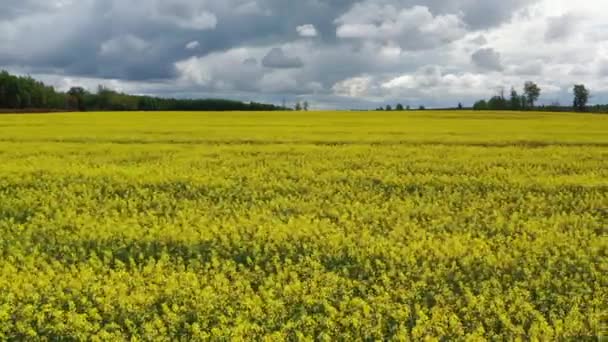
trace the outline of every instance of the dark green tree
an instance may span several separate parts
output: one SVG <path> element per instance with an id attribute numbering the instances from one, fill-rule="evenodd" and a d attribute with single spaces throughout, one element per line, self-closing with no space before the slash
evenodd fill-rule
<path id="1" fill-rule="evenodd" d="M 498 95 L 493 97 L 487 102 L 487 106 L 489 110 L 504 110 L 508 109 L 508 101 L 503 97 Z"/>
<path id="2" fill-rule="evenodd" d="M 80 111 L 84 111 L 86 109 L 85 106 L 85 97 L 87 93 L 85 89 L 81 87 L 72 87 L 68 92 L 70 104 L 71 109 L 76 109 Z"/>
<path id="3" fill-rule="evenodd" d="M 521 98 L 515 89 L 516 88 L 512 88 L 511 90 L 510 99 L 509 105 L 511 110 L 517 111 L 522 109 L 522 105 Z"/>
<path id="4" fill-rule="evenodd" d="M 589 90 L 583 85 L 581 84 L 579 85 L 575 85 L 573 90 L 574 96 L 574 100 L 573 105 L 575 109 L 576 110 L 582 112 L 586 110 L 586 108 L 589 98 L 590 94 Z"/>
<path id="5" fill-rule="evenodd" d="M 541 90 L 536 83 L 529 81 L 525 83 L 524 87 L 524 91 L 526 98 L 527 102 L 527 106 L 530 108 L 534 108 L 534 106 L 536 102 L 540 96 L 541 92 Z"/>
<path id="6" fill-rule="evenodd" d="M 488 110 L 488 105 L 486 101 L 484 100 L 480 100 L 474 103 L 473 108 L 475 110 Z"/>

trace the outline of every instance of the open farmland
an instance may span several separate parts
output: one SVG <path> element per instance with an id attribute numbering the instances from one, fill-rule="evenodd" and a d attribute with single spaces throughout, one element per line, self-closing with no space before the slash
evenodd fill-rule
<path id="1" fill-rule="evenodd" d="M 608 115 L 426 111 L 393 113 L 90 113 L 0 116 L 0 339 L 193 340 L 415 340 L 444 337 L 450 340 L 525 339 L 553 340 L 597 335 L 608 314 Z"/>

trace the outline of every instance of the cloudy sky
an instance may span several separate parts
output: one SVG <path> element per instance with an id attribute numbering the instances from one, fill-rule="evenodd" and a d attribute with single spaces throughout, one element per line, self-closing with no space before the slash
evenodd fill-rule
<path id="1" fill-rule="evenodd" d="M 99 84 L 129 93 L 182 97 L 221 97 L 277 103 L 308 100 L 314 108 L 369 108 L 400 102 L 405 105 L 454 106 L 460 101 L 469 106 L 476 99 L 492 96 L 499 88 L 522 87 L 526 80 L 536 81 L 543 90 L 542 103 L 571 103 L 570 89 L 574 83 L 584 83 L 591 89 L 594 103 L 608 102 L 608 1 L 600 0 L 206 0 L 0 0 L 0 68 L 16 73 L 32 75 L 63 90 L 78 84 L 92 90 Z"/>

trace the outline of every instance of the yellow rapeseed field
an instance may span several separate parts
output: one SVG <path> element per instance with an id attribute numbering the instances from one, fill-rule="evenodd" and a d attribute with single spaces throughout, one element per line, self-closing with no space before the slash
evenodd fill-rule
<path id="1" fill-rule="evenodd" d="M 584 114 L 422 111 L 418 112 L 200 113 L 88 113 L 0 116 L 0 340 L 165 340 L 318 341 L 391 340 L 554 340 L 597 338 L 608 314 L 608 116 Z"/>

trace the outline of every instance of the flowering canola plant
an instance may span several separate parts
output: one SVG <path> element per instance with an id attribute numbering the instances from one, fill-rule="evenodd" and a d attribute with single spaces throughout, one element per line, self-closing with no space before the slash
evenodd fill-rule
<path id="1" fill-rule="evenodd" d="M 321 340 L 562 340 L 597 336 L 608 314 L 608 117 L 602 115 L 447 111 L 378 113 L 318 112 L 304 113 L 93 113 L 0 116 L 0 340 L 121 340 Z"/>

